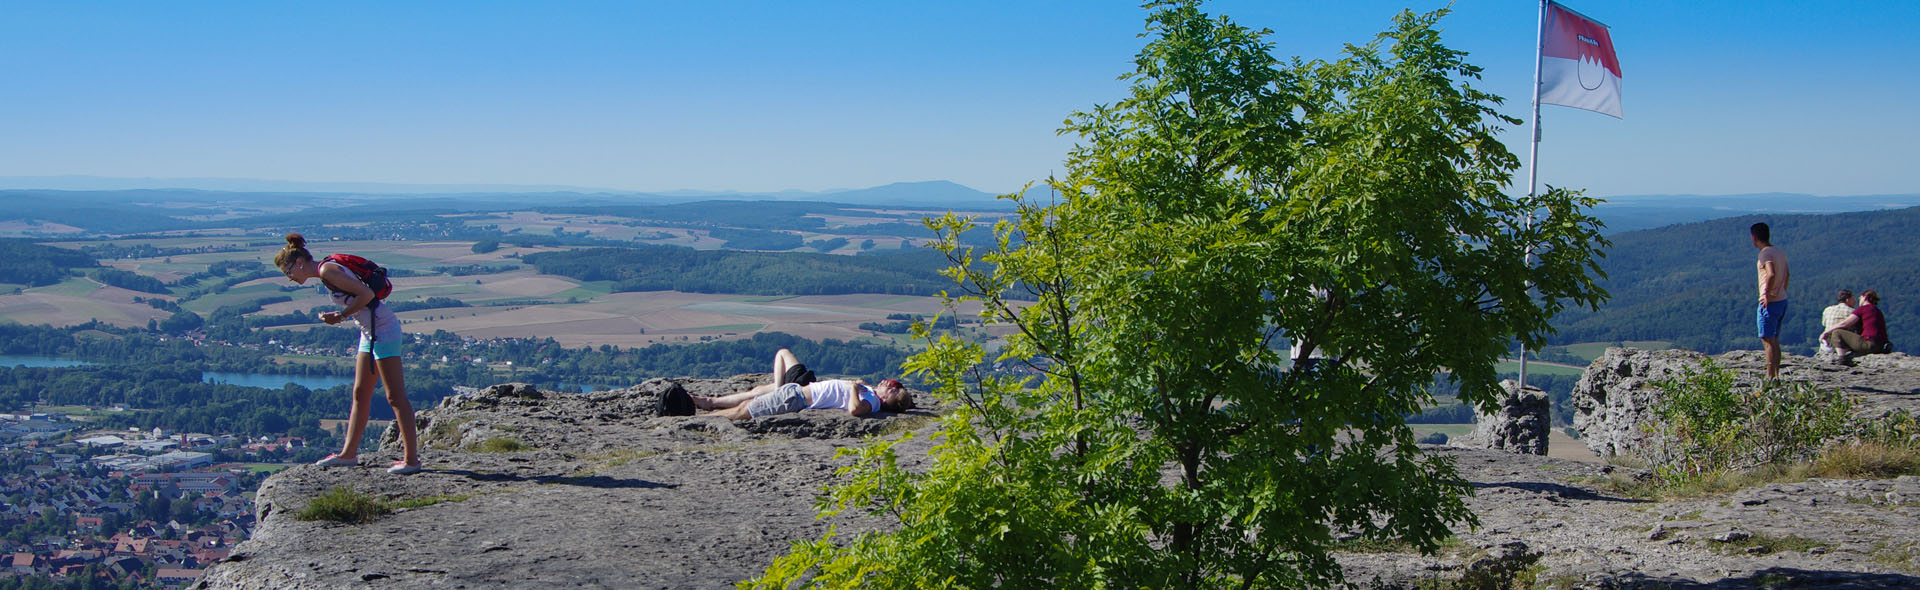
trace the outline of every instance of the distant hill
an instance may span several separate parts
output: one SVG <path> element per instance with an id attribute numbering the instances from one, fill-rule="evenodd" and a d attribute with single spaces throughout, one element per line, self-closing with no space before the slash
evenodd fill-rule
<path id="1" fill-rule="evenodd" d="M 495 199 L 517 197 L 535 201 L 557 196 L 611 202 L 682 203 L 709 200 L 765 200 L 829 202 L 846 204 L 972 207 L 994 206 L 996 194 L 981 191 L 948 181 L 899 182 L 870 188 L 811 191 L 715 191 L 681 190 L 650 192 L 561 185 L 434 184 L 414 184 L 351 182 L 312 182 L 233 178 L 125 178 L 86 176 L 0 176 L 0 191 L 72 191 L 95 192 L 151 191 L 180 193 L 239 194 L 312 194 L 358 198 L 406 196 L 416 197 L 489 196 Z"/>
<path id="2" fill-rule="evenodd" d="M 871 188 L 823 193 L 807 200 L 849 204 L 925 207 L 985 207 L 1003 208 L 995 194 L 980 191 L 948 181 L 928 181 L 895 183 Z"/>
<path id="3" fill-rule="evenodd" d="M 0 177 L 0 189 L 42 189 L 76 191 L 103 191 L 149 189 L 177 189 L 253 193 L 351 193 L 397 195 L 402 194 L 582 192 L 588 193 L 619 192 L 611 189 L 556 185 L 448 184 L 415 184 L 360 182 L 321 182 L 234 178 L 131 178 L 70 175 L 66 176 L 24 176 Z"/>
<path id="4" fill-rule="evenodd" d="M 1823 196 L 1789 193 L 1760 193 L 1731 195 L 1632 195 L 1607 197 L 1594 213 L 1607 225 L 1608 234 L 1752 214 L 1815 214 L 1894 209 L 1920 205 L 1920 194 L 1867 195 L 1857 196 Z"/>
<path id="5" fill-rule="evenodd" d="M 1753 222 L 1767 222 L 1772 228 L 1775 243 L 1787 253 L 1791 275 L 1789 315 L 1781 333 L 1782 344 L 1801 353 L 1814 349 L 1820 330 L 1820 310 L 1832 303 L 1837 289 L 1879 290 L 1895 350 L 1920 353 L 1920 211 L 1916 208 L 1823 215 L 1749 215 L 1615 234 L 1602 265 L 1609 276 L 1601 283 L 1613 297 L 1599 312 L 1569 311 L 1555 319 L 1557 344 L 1595 341 L 1668 340 L 1683 348 L 1711 353 L 1759 347 L 1753 316 L 1756 303 L 1755 250 L 1750 243 L 1747 230 Z"/>
<path id="6" fill-rule="evenodd" d="M 313 213 L 356 215 L 369 220 L 383 219 L 380 213 L 416 211 L 477 212 L 572 209 L 652 211 L 736 208 L 768 208 L 785 211 L 804 204 L 809 211 L 829 211 L 841 207 L 932 210 L 1007 211 L 1012 207 L 991 194 L 946 181 L 896 183 L 872 188 L 811 193 L 792 191 L 765 194 L 685 192 L 674 196 L 640 193 L 559 191 L 535 192 L 462 192 L 383 194 L 352 192 L 355 183 L 305 183 L 314 186 L 325 185 L 331 192 L 226 191 L 191 188 L 152 188 L 101 190 L 29 189 L 0 189 L 0 223 L 12 222 L 30 232 L 46 224 L 76 227 L 90 234 L 119 234 L 224 227 L 237 223 L 266 223 L 277 217 L 299 222 Z"/>

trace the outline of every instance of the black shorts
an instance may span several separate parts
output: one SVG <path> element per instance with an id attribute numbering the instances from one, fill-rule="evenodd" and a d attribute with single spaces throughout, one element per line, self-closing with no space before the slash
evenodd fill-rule
<path id="1" fill-rule="evenodd" d="M 802 385 L 808 385 L 816 380 L 815 374 L 803 364 L 793 364 L 783 374 L 780 380 L 780 384 L 791 383 Z"/>

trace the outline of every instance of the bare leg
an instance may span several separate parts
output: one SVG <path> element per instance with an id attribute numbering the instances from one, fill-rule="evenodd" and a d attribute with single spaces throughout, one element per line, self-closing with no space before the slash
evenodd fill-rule
<path id="1" fill-rule="evenodd" d="M 406 395 L 401 357 L 395 356 L 377 360 L 377 369 L 386 390 L 386 398 L 394 410 L 401 440 L 404 448 L 404 460 L 407 465 L 420 465 L 418 450 L 415 414 Z"/>
<path id="2" fill-rule="evenodd" d="M 772 382 L 775 386 L 780 385 L 785 383 L 784 378 L 786 371 L 791 367 L 800 364 L 795 356 L 790 350 L 783 348 L 776 352 L 773 365 Z"/>
<path id="3" fill-rule="evenodd" d="M 746 391 L 717 397 L 695 396 L 696 406 L 707 410 L 730 408 L 743 405 L 751 400 L 776 390 L 777 385 L 765 384 Z"/>
<path id="4" fill-rule="evenodd" d="M 352 391 L 353 395 L 346 437 L 343 447 L 338 456 L 343 459 L 353 459 L 357 457 L 357 450 L 368 423 L 371 399 L 376 380 L 372 353 L 359 353 L 356 359 L 356 370 Z"/>
<path id="5" fill-rule="evenodd" d="M 708 415 L 722 416 L 735 421 L 751 419 L 747 406 L 742 405 L 713 412 Z"/>
<path id="6" fill-rule="evenodd" d="M 1779 375 L 1780 351 L 1780 347 L 1777 338 L 1762 338 L 1767 364 L 1767 378 L 1770 380 L 1777 380 Z"/>

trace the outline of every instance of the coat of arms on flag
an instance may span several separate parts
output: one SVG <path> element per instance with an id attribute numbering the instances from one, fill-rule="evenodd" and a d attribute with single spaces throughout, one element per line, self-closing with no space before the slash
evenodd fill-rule
<path id="1" fill-rule="evenodd" d="M 1589 110 L 1621 118 L 1621 72 L 1608 27 L 1550 0 L 1543 16 L 1540 53 L 1540 102 Z"/>

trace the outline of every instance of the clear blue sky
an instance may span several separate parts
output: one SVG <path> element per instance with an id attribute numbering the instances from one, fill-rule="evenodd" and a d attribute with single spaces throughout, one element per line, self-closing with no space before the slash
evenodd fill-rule
<path id="1" fill-rule="evenodd" d="M 0 176 L 218 177 L 411 183 L 559 184 L 622 189 L 820 190 L 942 178 L 989 191 L 1007 191 L 1056 171 L 1072 139 L 1053 134 L 1070 112 L 1117 99 L 1141 40 L 1144 13 L 1132 2 L 27 2 L 0 0 Z M 1571 0 L 1570 6 L 1612 26 L 1624 75 L 1624 121 L 1563 107 L 1546 107 L 1541 179 L 1597 194 L 1794 192 L 1845 194 L 1920 193 L 1920 166 L 1912 162 L 1920 121 L 1915 2 L 1646 2 Z M 1271 30 L 1278 55 L 1334 59 L 1344 43 L 1368 41 L 1400 8 L 1437 9 L 1437 1 L 1238 0 L 1209 3 L 1208 11 Z M 1535 2 L 1461 0 L 1443 25 L 1447 41 L 1486 69 L 1484 87 L 1507 97 L 1506 111 L 1525 118 L 1532 79 Z M 1525 128 L 1507 133 L 1509 148 L 1526 158 Z"/>

